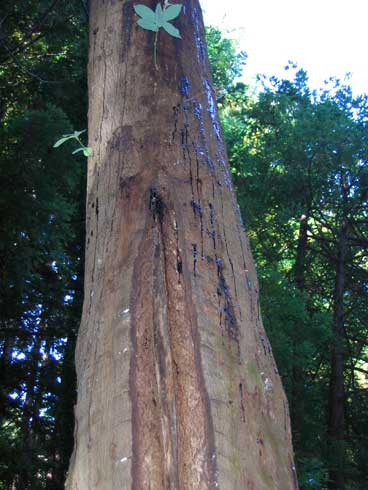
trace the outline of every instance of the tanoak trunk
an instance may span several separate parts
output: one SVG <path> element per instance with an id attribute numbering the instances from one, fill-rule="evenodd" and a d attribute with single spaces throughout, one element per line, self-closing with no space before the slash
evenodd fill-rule
<path id="1" fill-rule="evenodd" d="M 66 486 L 67 490 L 174 490 L 241 490 L 295 490 L 297 486 L 293 458 L 287 402 L 260 316 L 256 273 L 233 190 L 208 64 L 201 10 L 197 0 L 183 0 L 183 11 L 173 22 L 181 31 L 182 39 L 174 39 L 161 29 L 157 39 L 157 68 L 153 59 L 155 33 L 138 27 L 132 1 L 91 0 L 90 21 L 89 98 L 89 136 L 93 154 L 88 163 L 87 230 L 84 309 L 77 347 L 78 402 L 76 407 L 75 446 Z M 153 10 L 158 2 L 140 0 Z"/>

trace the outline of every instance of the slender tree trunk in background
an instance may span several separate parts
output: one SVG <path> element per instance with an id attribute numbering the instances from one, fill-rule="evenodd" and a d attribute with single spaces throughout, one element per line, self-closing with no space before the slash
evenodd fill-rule
<path id="1" fill-rule="evenodd" d="M 304 291 L 305 287 L 305 258 L 307 250 L 308 238 L 308 223 L 309 215 L 303 215 L 300 220 L 300 224 L 298 240 L 297 251 L 294 270 L 295 278 L 295 282 L 297 287 L 300 291 Z"/>
<path id="2" fill-rule="evenodd" d="M 294 357 L 293 366 L 293 382 L 291 408 L 291 416 L 294 438 L 294 442 L 297 448 L 301 442 L 301 437 L 300 428 L 302 428 L 305 417 L 304 390 L 304 386 L 305 380 L 303 366 L 301 365 L 300 346 L 300 340 L 302 332 L 306 325 L 302 322 L 295 325 L 293 344 L 293 353 Z M 305 259 L 308 241 L 308 214 L 302 216 L 300 222 L 297 250 L 294 269 L 294 275 L 296 287 L 302 292 L 305 290 Z"/>
<path id="3" fill-rule="evenodd" d="M 67 490 L 173 489 L 192 490 L 217 489 L 297 489 L 287 404 L 258 308 L 258 285 L 254 267 L 233 191 L 209 73 L 201 11 L 197 0 L 183 0 L 184 9 L 175 23 L 183 36 L 180 41 L 160 31 L 157 52 L 158 68 L 153 63 L 154 33 L 137 27 L 132 1 L 92 0 L 90 16 L 89 113 L 89 135 L 94 154 L 88 163 L 87 240 L 84 311 L 77 346 L 78 403 L 76 409 L 75 448 L 70 467 Z M 157 2 L 145 2 L 154 9 Z"/>
<path id="4" fill-rule="evenodd" d="M 330 392 L 329 403 L 329 418 L 328 422 L 329 444 L 329 448 L 331 464 L 329 473 L 330 483 L 330 488 L 334 490 L 345 490 L 344 478 L 345 456 L 345 398 L 344 375 L 344 305 L 345 279 L 345 269 L 347 246 L 347 222 L 344 215 L 341 228 L 336 266 L 336 272 L 334 298 L 334 310 L 332 330 L 333 338 L 331 358 Z"/>
<path id="5" fill-rule="evenodd" d="M 73 358 L 75 349 L 75 336 L 71 334 L 67 340 L 65 351 L 64 353 L 59 396 L 58 410 L 55 416 L 55 430 L 53 435 L 55 441 L 52 445 L 55 450 L 55 468 L 52 481 L 53 487 L 62 487 L 65 480 L 69 462 L 68 460 L 73 448 L 73 408 L 75 401 L 75 392 L 76 384 Z"/>
<path id="6" fill-rule="evenodd" d="M 22 421 L 22 428 L 23 443 L 22 458 L 17 486 L 17 490 L 27 490 L 32 480 L 32 459 L 34 455 L 35 439 L 37 432 L 34 427 L 38 424 L 39 414 L 39 390 L 37 390 L 39 378 L 39 373 L 41 358 L 41 345 L 44 333 L 42 323 L 44 319 L 41 317 L 40 325 L 37 329 L 34 335 L 34 341 L 30 355 L 28 375 L 25 383 L 26 387 L 26 395 L 23 408 Z"/>
<path id="7" fill-rule="evenodd" d="M 11 372 L 10 368 L 14 343 L 15 342 L 14 337 L 10 332 L 14 330 L 8 319 L 12 317 L 8 313 L 9 309 L 13 306 L 13 302 L 9 298 L 9 290 L 4 286 L 7 284 L 6 277 L 6 269 L 5 265 L 6 259 L 3 255 L 0 259 L 0 332 L 2 332 L 2 342 L 0 348 L 1 353 L 0 358 L 0 428 L 2 425 L 3 420 L 5 420 L 9 407 L 8 386 L 11 385 Z"/>

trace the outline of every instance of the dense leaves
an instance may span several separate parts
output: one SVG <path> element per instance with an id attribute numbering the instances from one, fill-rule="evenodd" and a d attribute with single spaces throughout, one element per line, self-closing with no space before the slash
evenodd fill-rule
<path id="1" fill-rule="evenodd" d="M 258 266 L 264 322 L 270 337 L 290 403 L 300 485 L 303 490 L 339 489 L 362 490 L 368 487 L 368 401 L 367 302 L 368 280 L 368 190 L 368 98 L 352 96 L 351 89 L 334 80 L 318 93 L 310 90 L 306 72 L 296 69 L 293 80 L 265 79 L 257 97 L 244 83 L 236 83 L 246 59 L 217 29 L 207 28 L 208 49 L 237 193 Z M 52 146 L 61 136 L 86 127 L 86 91 L 87 18 L 85 2 L 37 1 L 23 2 L 2 1 L 0 9 L 0 176 L 2 185 L 0 210 L 0 489 L 62 489 L 73 444 L 73 407 L 75 395 L 74 348 L 82 301 L 85 157 L 72 154 L 71 142 L 53 150 Z M 344 488 L 334 484 L 342 475 Z"/>
<path id="2" fill-rule="evenodd" d="M 206 28 L 206 32 L 208 55 L 211 67 L 214 86 L 216 91 L 218 104 L 224 101 L 225 96 L 235 90 L 234 80 L 241 75 L 243 66 L 245 65 L 247 57 L 246 53 L 236 51 L 236 43 L 229 39 L 223 37 L 220 31 L 210 26 Z"/>
<path id="3" fill-rule="evenodd" d="M 73 443 L 73 406 L 75 397 L 74 346 L 80 316 L 83 254 L 84 162 L 73 157 L 68 147 L 56 151 L 51 147 L 61 134 L 72 131 L 75 122 L 85 126 L 86 100 L 85 68 L 86 64 L 86 46 L 85 11 L 67 2 L 1 2 L 0 61 L 0 119 L 0 179 L 2 186 L 0 197 L 0 417 L 0 489 L 62 489 Z"/>
<path id="4" fill-rule="evenodd" d="M 367 265 L 368 205 L 367 194 L 368 160 L 367 130 L 368 116 L 368 97 L 354 97 L 350 88 L 335 80 L 318 93 L 310 91 L 306 72 L 298 69 L 293 80 L 264 79 L 262 91 L 254 101 L 241 86 L 223 109 L 223 120 L 238 197 L 252 243 L 261 281 L 261 302 L 265 322 L 289 398 L 301 488 L 363 489 L 367 487 L 368 468 L 361 455 L 367 453 L 366 410 L 356 411 L 356 407 L 367 402 L 367 307 L 368 270 Z"/>

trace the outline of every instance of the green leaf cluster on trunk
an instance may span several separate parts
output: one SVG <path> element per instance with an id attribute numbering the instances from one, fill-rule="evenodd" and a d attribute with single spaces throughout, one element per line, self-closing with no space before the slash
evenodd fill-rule
<path id="1" fill-rule="evenodd" d="M 173 25 L 169 21 L 173 20 L 179 16 L 182 9 L 182 4 L 169 5 L 165 3 L 164 8 L 162 8 L 161 2 L 157 3 L 155 11 L 144 5 L 140 4 L 134 6 L 135 11 L 141 18 L 136 22 L 140 27 L 147 30 L 158 32 L 161 27 L 170 35 L 177 38 L 181 38 L 179 30 Z"/>

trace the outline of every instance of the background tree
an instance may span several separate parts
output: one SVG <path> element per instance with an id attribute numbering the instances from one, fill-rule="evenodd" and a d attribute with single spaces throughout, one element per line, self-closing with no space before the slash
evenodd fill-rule
<path id="1" fill-rule="evenodd" d="M 6 2 L 1 2 L 0 61 L 1 123 L 0 134 L 0 176 L 2 187 L 0 198 L 0 293 L 0 367 L 0 489 L 62 488 L 73 442 L 73 406 L 75 401 L 74 342 L 79 323 L 82 285 L 81 280 L 83 257 L 84 169 L 81 163 L 72 158 L 69 150 L 54 151 L 51 147 L 60 134 L 70 131 L 73 124 L 86 126 L 86 88 L 84 68 L 86 39 L 85 14 L 80 8 L 61 2 Z"/>
<path id="2" fill-rule="evenodd" d="M 237 189 L 259 268 L 261 281 L 264 318 L 290 400 L 294 436 L 302 483 L 315 488 L 364 488 L 366 468 L 356 458 L 363 449 L 359 433 L 353 431 L 347 415 L 365 392 L 361 369 L 366 357 L 366 314 L 357 307 L 365 295 L 360 285 L 367 282 L 367 218 L 366 180 L 367 164 L 366 129 L 367 113 L 367 97 L 353 97 L 349 87 L 333 79 L 329 87 L 319 93 L 309 90 L 306 72 L 298 70 L 292 82 L 273 78 L 265 81 L 264 90 L 256 101 L 250 100 L 246 93 L 237 97 L 224 111 L 224 121 Z M 353 345 L 359 345 L 359 355 Z"/>

